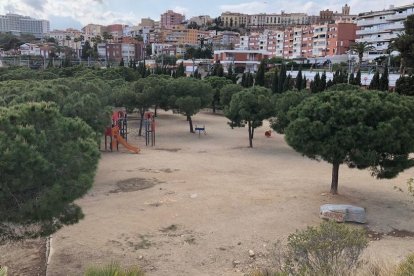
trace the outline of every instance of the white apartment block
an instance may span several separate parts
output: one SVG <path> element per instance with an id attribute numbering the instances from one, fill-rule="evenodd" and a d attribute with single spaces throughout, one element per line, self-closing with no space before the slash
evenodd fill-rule
<path id="1" fill-rule="evenodd" d="M 292 58 L 299 58 L 303 55 L 301 53 L 302 41 L 302 28 L 300 27 L 295 27 L 293 30 L 293 47 Z"/>
<path id="2" fill-rule="evenodd" d="M 8 14 L 4 15 L 0 15 L 0 32 L 9 32 L 15 35 L 26 34 L 31 34 L 38 38 L 43 38 L 50 30 L 50 25 L 49 21 L 45 20 L 40 20 L 32 18 L 27 16 L 23 16 L 15 14 Z"/>
<path id="3" fill-rule="evenodd" d="M 375 47 L 375 51 L 371 51 L 365 55 L 366 59 L 372 60 L 373 59 L 384 54 L 388 47 L 391 40 L 395 38 L 404 31 L 404 22 L 408 16 L 414 14 L 414 4 L 406 5 L 407 6 L 395 7 L 391 6 L 389 9 L 381 11 L 369 12 L 359 14 L 357 21 L 357 26 L 361 29 L 357 31 L 357 42 L 369 42 Z"/>
<path id="4" fill-rule="evenodd" d="M 313 43 L 313 47 L 312 52 L 313 56 L 318 57 L 322 57 L 326 55 L 327 47 L 327 42 L 328 34 L 327 36 L 328 29 L 328 25 L 318 25 L 318 26 L 314 28 Z"/>

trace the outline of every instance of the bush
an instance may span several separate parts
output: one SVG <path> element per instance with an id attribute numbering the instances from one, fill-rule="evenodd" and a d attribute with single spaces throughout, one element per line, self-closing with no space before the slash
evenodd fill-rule
<path id="1" fill-rule="evenodd" d="M 87 269 L 84 275 L 87 276 L 144 276 L 144 272 L 138 267 L 135 266 L 127 268 L 122 268 L 119 264 L 115 263 L 113 263 L 103 266 L 94 266 Z"/>
<path id="2" fill-rule="evenodd" d="M 7 267 L 3 266 L 0 266 L 0 276 L 7 276 Z"/>
<path id="3" fill-rule="evenodd" d="M 318 227 L 309 227 L 305 230 L 296 232 L 288 237 L 288 253 L 285 264 L 285 271 L 291 275 L 341 275 L 347 275 L 359 267 L 360 263 L 359 258 L 362 252 L 367 246 L 368 242 L 365 236 L 365 231 L 358 228 L 352 228 L 342 224 L 338 224 L 334 222 L 324 222 Z"/>
<path id="4" fill-rule="evenodd" d="M 362 91 L 360 87 L 360 86 L 350 84 L 340 83 L 338 84 L 336 84 L 327 89 L 329 91 L 358 91 L 356 90 Z"/>
<path id="5" fill-rule="evenodd" d="M 0 276 L 7 276 L 7 267 L 1 267 L 0 265 Z"/>
<path id="6" fill-rule="evenodd" d="M 398 267 L 395 275 L 398 276 L 409 276 L 414 275 L 414 254 L 408 256 L 406 260 L 401 263 Z"/>

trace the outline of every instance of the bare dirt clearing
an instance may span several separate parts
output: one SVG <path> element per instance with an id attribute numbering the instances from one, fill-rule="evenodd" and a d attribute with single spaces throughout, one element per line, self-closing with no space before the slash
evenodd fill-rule
<path id="1" fill-rule="evenodd" d="M 395 185 L 403 188 L 414 170 L 407 171 L 394 180 L 375 180 L 368 171 L 351 170 L 341 165 L 340 169 L 339 196 L 328 195 L 332 165 L 307 159 L 293 151 L 284 141 L 283 135 L 274 135 L 267 139 L 264 134 L 268 126 L 256 130 L 253 149 L 248 148 L 247 130 L 228 128 L 226 118 L 203 113 L 194 116 L 194 124 L 206 125 L 207 135 L 190 134 L 185 117 L 162 111 L 157 119 L 157 147 L 144 147 L 146 141 L 136 136 L 136 130 L 131 130 L 129 142 L 142 148 L 140 155 L 130 154 L 120 147 L 121 152 L 103 153 L 93 189 L 82 199 L 78 201 L 87 217 L 78 224 L 65 227 L 53 236 L 53 252 L 47 275 L 80 275 L 88 265 L 116 261 L 124 265 L 140 265 L 151 275 L 242 275 L 251 268 L 268 262 L 269 250 L 278 239 L 284 239 L 291 233 L 306 226 L 319 224 L 319 206 L 328 203 L 352 204 L 366 208 L 369 229 L 376 233 L 389 233 L 396 230 L 414 231 L 414 204 L 408 195 L 393 190 Z M 414 251 L 414 237 L 391 237 L 383 234 L 380 240 L 371 242 L 367 254 L 397 260 Z M 255 251 L 255 258 L 249 257 L 249 250 Z"/>

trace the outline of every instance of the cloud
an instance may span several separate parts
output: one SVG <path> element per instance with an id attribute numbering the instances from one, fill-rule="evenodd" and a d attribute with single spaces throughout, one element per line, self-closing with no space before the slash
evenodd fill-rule
<path id="1" fill-rule="evenodd" d="M 230 11 L 231 12 L 249 13 L 250 14 L 263 12 L 267 10 L 269 6 L 270 5 L 266 2 L 252 1 L 254 2 L 249 2 L 237 4 L 225 5 L 220 5 L 219 8 L 222 12 Z"/>
<path id="2" fill-rule="evenodd" d="M 184 15 L 188 15 L 189 13 L 189 9 L 185 7 L 177 6 L 171 10 L 175 11 L 173 12 L 179 13 Z"/>
<path id="3" fill-rule="evenodd" d="M 34 8 L 35 9 L 39 9 L 37 10 L 43 11 L 44 5 L 47 2 L 43 0 L 22 0 L 22 2 L 30 7 Z"/>

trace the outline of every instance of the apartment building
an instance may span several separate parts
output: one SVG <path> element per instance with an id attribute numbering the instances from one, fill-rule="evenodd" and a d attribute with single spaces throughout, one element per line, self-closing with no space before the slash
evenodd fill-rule
<path id="1" fill-rule="evenodd" d="M 123 36 L 125 25 L 119 24 L 117 24 L 107 25 L 104 31 L 113 36 L 113 41 L 117 41 L 123 37 Z"/>
<path id="2" fill-rule="evenodd" d="M 326 55 L 330 56 L 347 54 L 352 44 L 355 43 L 357 27 L 355 23 L 340 22 L 335 24 L 328 24 L 327 41 L 327 50 Z"/>
<path id="3" fill-rule="evenodd" d="M 221 20 L 223 24 L 223 26 L 228 27 L 236 27 L 234 28 L 242 27 L 246 27 L 249 19 L 249 15 L 240 13 L 226 12 L 225 12 L 221 14 Z"/>
<path id="4" fill-rule="evenodd" d="M 359 14 L 357 21 L 357 25 L 360 29 L 356 31 L 357 37 L 356 42 L 367 42 L 372 44 L 375 48 L 375 50 L 365 54 L 365 58 L 371 60 L 385 53 L 388 48 L 390 41 L 395 38 L 404 31 L 404 22 L 408 16 L 414 14 L 414 4 L 397 7 L 392 6 L 388 9 L 380 11 L 367 12 Z"/>
<path id="5" fill-rule="evenodd" d="M 142 60 L 144 56 L 145 50 L 142 43 L 100 43 L 97 45 L 98 53 L 99 57 L 110 62 L 120 62 L 122 58 L 126 64 L 132 60 Z"/>
<path id="6" fill-rule="evenodd" d="M 322 57 L 330 56 L 343 55 L 349 51 L 351 45 L 355 42 L 356 36 L 356 24 L 344 22 L 329 24 L 305 25 L 300 25 L 293 27 L 288 27 L 283 30 L 266 30 L 262 32 L 254 32 L 249 35 L 240 37 L 240 42 L 236 45 L 236 49 L 241 50 L 248 50 L 265 51 L 274 57 L 282 57 L 288 59 L 296 59 Z"/>
<path id="7" fill-rule="evenodd" d="M 82 33 L 84 33 L 85 37 L 91 37 L 102 36 L 104 31 L 105 31 L 105 27 L 101 25 L 95 24 L 89 24 L 87 25 L 81 29 Z"/>
<path id="8" fill-rule="evenodd" d="M 301 57 L 304 58 L 311 58 L 313 55 L 313 38 L 314 32 L 313 34 L 314 28 L 313 26 L 303 26 L 302 29 L 302 38 L 301 53 Z"/>
<path id="9" fill-rule="evenodd" d="M 62 30 L 55 30 L 51 31 L 46 35 L 50 38 L 54 38 L 58 45 L 63 46 L 67 46 L 73 48 L 75 48 L 80 45 L 80 41 L 75 43 L 75 39 L 78 39 L 84 34 L 80 31 L 75 29 L 69 28 L 70 29 Z"/>
<path id="10" fill-rule="evenodd" d="M 190 23 L 193 22 L 200 26 L 205 26 L 211 23 L 212 22 L 212 18 L 208 15 L 199 15 L 201 16 L 196 16 L 191 18 L 189 21 Z"/>
<path id="11" fill-rule="evenodd" d="M 263 59 L 271 57 L 271 54 L 266 51 L 254 50 L 219 50 L 214 52 L 214 62 L 222 64 L 225 71 L 227 71 L 230 66 L 233 66 L 233 68 L 244 68 L 246 71 L 253 72 L 257 71 L 258 67 Z"/>
<path id="12" fill-rule="evenodd" d="M 23 16 L 15 14 L 7 14 L 5 15 L 0 15 L 0 32 L 9 32 L 15 35 L 19 35 L 23 33 L 30 34 L 34 35 L 37 38 L 43 38 L 50 30 L 50 22 L 47 20 L 41 20 L 32 18 L 27 16 Z"/>
<path id="13" fill-rule="evenodd" d="M 174 26 L 179 25 L 185 21 L 185 16 L 179 13 L 177 13 L 171 10 L 169 10 L 162 14 L 161 15 L 160 25 L 161 29 L 172 29 Z"/>

